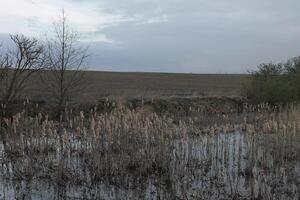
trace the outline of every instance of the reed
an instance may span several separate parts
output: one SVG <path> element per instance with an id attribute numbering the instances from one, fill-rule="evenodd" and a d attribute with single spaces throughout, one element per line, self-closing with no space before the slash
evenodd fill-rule
<path id="1" fill-rule="evenodd" d="M 135 198 L 139 199 L 150 198 L 184 198 L 188 199 L 209 198 L 213 199 L 224 198 L 257 198 L 272 199 L 276 198 L 293 199 L 299 198 L 299 180 L 300 146 L 300 108 L 294 105 L 284 109 L 274 108 L 267 104 L 263 104 L 256 106 L 245 105 L 242 113 L 204 113 L 198 109 L 191 107 L 184 117 L 175 113 L 159 114 L 148 109 L 131 109 L 123 105 L 115 105 L 111 112 L 99 113 L 96 107 L 87 112 L 75 113 L 71 110 L 66 110 L 63 118 L 57 121 L 49 119 L 48 114 L 36 112 L 34 116 L 30 115 L 25 103 L 24 110 L 10 118 L 4 118 L 1 127 L 1 148 L 0 186 L 6 195 L 0 198 L 28 196 L 38 193 L 43 198 L 87 198 L 119 199 L 119 194 L 126 199 Z M 46 187 L 53 192 L 50 196 L 34 188 Z M 108 191 L 114 191 L 112 196 L 106 197 Z M 79 188 L 80 192 L 73 193 Z"/>

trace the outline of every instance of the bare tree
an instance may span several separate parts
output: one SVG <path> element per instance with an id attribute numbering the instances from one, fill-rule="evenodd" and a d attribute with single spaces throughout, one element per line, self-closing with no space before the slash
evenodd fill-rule
<path id="1" fill-rule="evenodd" d="M 43 67 L 43 47 L 37 40 L 33 38 L 29 38 L 23 35 L 11 35 L 10 37 L 14 45 L 13 49 L 8 51 L 0 56 L 0 101 L 5 104 L 8 104 L 17 99 L 22 93 L 27 86 L 27 82 L 31 75 Z"/>
<path id="2" fill-rule="evenodd" d="M 80 88 L 79 88 L 82 84 L 84 74 L 83 69 L 87 56 L 87 49 L 81 46 L 78 40 L 78 35 L 75 31 L 71 30 L 64 11 L 63 10 L 58 22 L 54 23 L 54 37 L 46 40 L 46 48 L 46 66 L 48 67 L 48 71 L 44 73 L 42 77 L 42 81 L 48 92 L 50 92 L 51 96 L 55 102 L 56 106 L 58 107 L 61 112 L 65 106 L 69 98 L 80 92 Z"/>

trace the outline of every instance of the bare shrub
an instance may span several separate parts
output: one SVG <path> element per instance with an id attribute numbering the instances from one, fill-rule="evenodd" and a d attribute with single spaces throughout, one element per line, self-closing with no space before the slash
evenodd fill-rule
<path id="1" fill-rule="evenodd" d="M 43 68 L 44 59 L 43 54 L 43 47 L 37 40 L 33 38 L 29 38 L 23 35 L 11 35 L 10 37 L 14 45 L 14 48 L 10 50 L 4 55 L 0 56 L 0 101 L 5 104 L 8 104 L 18 99 L 23 93 L 27 85 L 27 82 L 31 75 L 37 71 Z"/>
<path id="2" fill-rule="evenodd" d="M 65 14 L 63 10 L 58 22 L 54 23 L 54 38 L 47 38 L 45 55 L 46 61 L 45 65 L 46 65 L 49 71 L 45 72 L 42 77 L 42 82 L 46 89 L 50 93 L 50 98 L 59 110 L 59 114 L 63 114 L 64 108 L 69 100 L 75 95 L 81 92 L 82 87 L 83 83 L 84 72 L 82 70 L 85 64 L 87 56 L 87 48 L 82 47 L 78 40 L 79 39 L 78 35 L 75 31 L 71 29 Z"/>

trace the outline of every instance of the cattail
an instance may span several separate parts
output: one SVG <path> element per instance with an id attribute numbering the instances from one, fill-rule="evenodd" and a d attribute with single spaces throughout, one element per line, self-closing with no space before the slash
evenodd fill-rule
<path id="1" fill-rule="evenodd" d="M 72 130 L 73 127 L 73 120 L 71 118 L 69 121 L 69 125 Z"/>
<path id="2" fill-rule="evenodd" d="M 83 120 L 84 118 L 84 112 L 82 111 L 80 111 L 80 119 Z"/>

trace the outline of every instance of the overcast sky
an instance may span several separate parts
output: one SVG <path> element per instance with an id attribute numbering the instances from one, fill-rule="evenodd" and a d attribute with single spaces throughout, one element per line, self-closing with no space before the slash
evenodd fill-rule
<path id="1" fill-rule="evenodd" d="M 60 11 L 64 8 L 70 21 L 75 29 L 81 34 L 81 41 L 90 45 L 89 69 L 112 71 L 142 71 L 204 73 L 243 73 L 250 69 L 255 68 L 258 64 L 266 62 L 280 62 L 292 57 L 300 55 L 300 0 L 182 0 L 0 0 L 0 38 L 4 44 L 8 34 L 21 33 L 30 36 L 41 37 L 45 33 L 49 33 L 52 27 L 52 22 L 56 20 Z"/>

